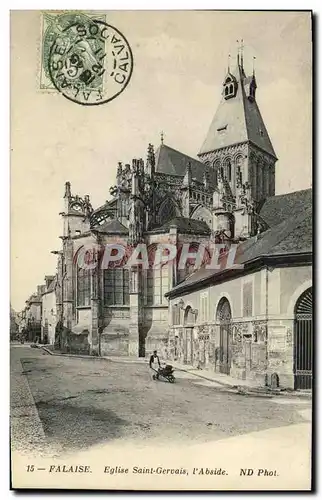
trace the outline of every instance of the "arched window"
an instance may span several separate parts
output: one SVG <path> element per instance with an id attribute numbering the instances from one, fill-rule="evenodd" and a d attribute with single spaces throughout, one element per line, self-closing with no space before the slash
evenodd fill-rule
<path id="1" fill-rule="evenodd" d="M 230 182 L 231 182 L 232 177 L 232 173 L 231 162 L 230 158 L 227 158 L 224 163 L 224 175 L 226 179 Z"/>
<path id="2" fill-rule="evenodd" d="M 78 268 L 77 271 L 77 306 L 90 306 L 91 284 L 91 270 L 89 269 Z"/>
<path id="3" fill-rule="evenodd" d="M 170 220 L 175 217 L 180 215 L 179 209 L 178 208 L 176 204 L 172 198 L 166 198 L 161 205 L 159 209 L 158 218 L 159 216 L 159 222 L 162 224 Z"/>
<path id="4" fill-rule="evenodd" d="M 231 75 L 226 77 L 224 84 L 224 96 L 226 100 L 235 96 L 237 92 L 237 82 L 235 78 Z"/>
<path id="5" fill-rule="evenodd" d="M 129 305 L 129 270 L 122 268 L 113 268 L 109 269 L 105 269 L 103 279 L 104 277 L 104 304 L 109 306 L 118 305 Z"/>
<path id="6" fill-rule="evenodd" d="M 263 195 L 263 167 L 261 159 L 259 159 L 257 165 L 257 198 L 258 200 L 262 199 Z"/>
<path id="7" fill-rule="evenodd" d="M 243 159 L 242 155 L 238 155 L 235 160 L 236 167 L 236 171 L 237 185 L 242 185 L 246 180 L 243 169 Z"/>
<path id="8" fill-rule="evenodd" d="M 218 159 L 213 162 L 214 179 L 214 183 L 216 187 L 218 184 L 218 174 L 220 167 L 220 160 Z"/>

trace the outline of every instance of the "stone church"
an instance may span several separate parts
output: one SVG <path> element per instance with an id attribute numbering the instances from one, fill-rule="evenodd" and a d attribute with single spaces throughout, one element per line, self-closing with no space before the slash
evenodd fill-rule
<path id="1" fill-rule="evenodd" d="M 255 73 L 247 77 L 242 55 L 238 55 L 235 69 L 228 68 L 222 87 L 221 100 L 196 160 L 166 145 L 163 140 L 156 150 L 149 143 L 145 160 L 138 158 L 117 165 L 115 186 L 110 189 L 111 198 L 101 207 L 93 209 L 88 195 L 82 197 L 72 193 L 70 182 L 65 183 L 62 248 L 58 258 L 57 315 L 61 320 L 58 332 L 62 349 L 99 355 L 147 356 L 155 347 L 162 357 L 212 369 L 241 378 L 256 378 L 264 385 L 272 374 L 287 385 L 294 385 L 294 375 L 299 376 L 295 384 L 310 385 L 310 355 L 306 350 L 298 364 L 293 351 L 300 348 L 295 333 L 295 306 L 301 296 L 309 309 L 311 301 L 311 190 L 275 196 L 275 167 L 277 158 L 256 101 L 257 85 Z M 144 243 L 152 256 L 158 243 L 171 243 L 180 250 L 185 243 L 193 250 L 210 242 L 223 243 L 228 249 L 232 243 L 239 247 L 238 258 L 243 270 L 196 270 L 190 260 L 183 270 L 173 261 L 157 269 L 127 268 L 123 266 L 107 268 L 81 269 L 75 264 L 75 256 L 83 246 L 93 244 L 104 245 L 117 242 L 129 247 Z M 307 351 L 311 349 L 311 318 L 303 327 Z"/>

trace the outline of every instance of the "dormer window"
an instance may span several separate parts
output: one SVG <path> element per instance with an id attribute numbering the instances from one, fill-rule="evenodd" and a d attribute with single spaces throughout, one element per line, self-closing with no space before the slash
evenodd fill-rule
<path id="1" fill-rule="evenodd" d="M 235 78 L 230 74 L 228 74 L 225 80 L 224 85 L 224 97 L 226 100 L 235 96 L 237 92 L 237 82 Z"/>

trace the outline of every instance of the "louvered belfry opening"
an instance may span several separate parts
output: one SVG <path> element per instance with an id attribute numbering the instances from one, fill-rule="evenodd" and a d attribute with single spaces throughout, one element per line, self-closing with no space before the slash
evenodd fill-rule
<path id="1" fill-rule="evenodd" d="M 313 348 L 313 336 L 312 313 L 312 307 L 313 301 L 312 292 L 312 288 L 309 288 L 300 296 L 296 304 L 295 309 L 294 362 L 294 389 L 312 389 Z"/>

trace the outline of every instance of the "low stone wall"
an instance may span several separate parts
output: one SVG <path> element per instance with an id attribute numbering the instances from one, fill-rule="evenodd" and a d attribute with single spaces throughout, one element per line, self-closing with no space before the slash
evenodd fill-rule
<path id="1" fill-rule="evenodd" d="M 116 333 L 105 333 L 101 334 L 100 343 L 101 349 L 100 347 L 101 356 L 115 355 L 116 356 L 128 356 L 128 333 Z"/>
<path id="2" fill-rule="evenodd" d="M 88 355 L 90 354 L 90 345 L 88 340 L 89 332 L 85 330 L 84 332 L 77 334 L 69 331 L 66 337 L 66 343 L 65 341 L 59 350 L 63 353 L 77 354 Z"/>

